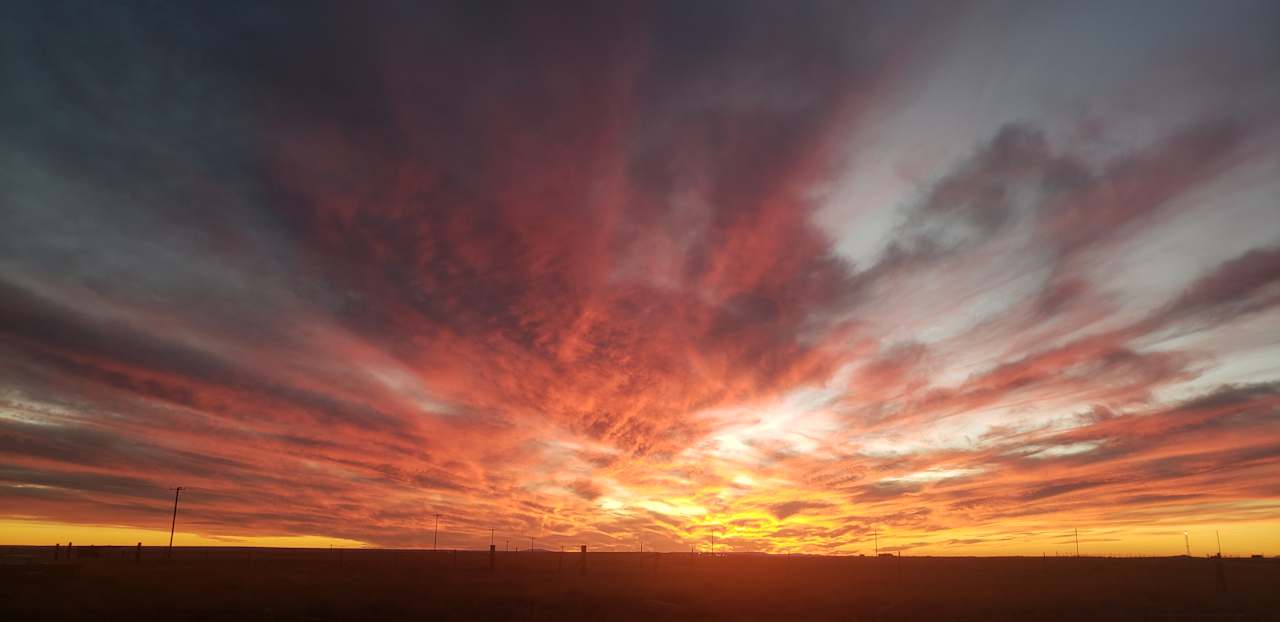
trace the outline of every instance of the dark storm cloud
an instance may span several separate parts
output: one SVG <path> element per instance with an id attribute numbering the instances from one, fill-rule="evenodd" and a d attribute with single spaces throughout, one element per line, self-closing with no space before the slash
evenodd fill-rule
<path id="1" fill-rule="evenodd" d="M 1238 164 L 1246 154 L 1242 147 L 1248 123 L 1243 121 L 1210 119 L 1191 124 L 1161 141 L 1135 153 L 1117 157 L 1100 168 L 1069 152 L 1057 152 L 1040 129 L 1025 124 L 1006 126 L 951 173 L 930 185 L 919 200 L 907 208 L 895 237 L 874 264 L 853 278 L 863 287 L 905 272 L 921 271 L 941 261 L 976 249 L 1019 223 L 1028 224 L 1047 249 L 1052 249 L 1053 278 L 1047 282 L 1041 312 L 1057 310 L 1064 295 L 1083 286 L 1071 263 L 1074 257 L 1129 236 L 1134 228 L 1149 222 L 1181 194 Z"/>
<path id="2" fill-rule="evenodd" d="M 1155 313 L 1148 321 L 1157 326 L 1177 322 L 1186 322 L 1203 326 L 1226 322 L 1236 317 L 1269 309 L 1280 303 L 1280 247 L 1254 249 L 1222 264 L 1187 287 L 1180 296 Z"/>
<path id="3" fill-rule="evenodd" d="M 364 428 L 390 430 L 396 425 L 392 418 L 367 407 L 336 400 L 322 393 L 275 384 L 218 357 L 116 323 L 83 316 L 51 304 L 17 288 L 0 285 L 0 320 L 4 320 L 0 338 L 18 348 L 28 350 L 31 359 L 64 375 L 109 386 L 126 393 L 232 417 L 251 417 L 252 413 L 238 412 L 224 391 L 245 394 L 240 398 L 243 403 L 263 402 L 289 405 L 318 423 L 330 425 L 358 425 Z"/>
<path id="4" fill-rule="evenodd" d="M 771 513 L 778 519 L 785 519 L 794 515 L 810 510 L 822 510 L 834 507 L 830 504 L 821 502 L 805 501 L 792 501 L 773 505 L 768 508 Z"/>
<path id="5" fill-rule="evenodd" d="M 60 473 L 44 472 L 22 469 L 2 468 L 0 472 L 0 480 L 13 483 L 47 487 L 59 489 L 61 495 L 77 495 L 99 493 L 107 493 L 128 496 L 156 497 L 156 482 L 139 478 L 92 473 Z"/>
<path id="6" fill-rule="evenodd" d="M 990 451 L 949 456 L 961 466 L 991 468 L 998 464 L 1004 476 L 996 483 L 983 477 L 956 478 L 900 490 L 896 483 L 869 485 L 861 494 L 876 498 L 891 498 L 894 493 L 914 492 L 914 503 L 930 504 L 932 499 L 947 499 L 951 508 L 972 517 L 1025 516 L 1056 513 L 1067 507 L 1108 507 L 1117 509 L 1185 503 L 1194 498 L 1209 501 L 1240 494 L 1253 495 L 1253 475 L 1276 467 L 1280 460 L 1280 448 L 1272 440 L 1280 422 L 1280 394 L 1275 383 L 1248 385 L 1227 385 L 1167 407 L 1107 418 L 1054 434 L 1029 432 Z M 1179 482 L 1178 493 L 1151 493 L 1153 482 Z M 1047 453 L 1056 448 L 1072 450 L 1062 454 Z M 1204 489 L 1190 496 L 1184 490 Z"/>
<path id="7" fill-rule="evenodd" d="M 1051 484 L 1037 488 L 1024 494 L 1021 498 L 1026 501 L 1036 501 L 1064 494 L 1098 487 L 1106 484 L 1106 482 L 1084 481 L 1076 481 L 1074 482 L 1064 482 Z"/>
<path id="8" fill-rule="evenodd" d="M 53 431 L 46 426 L 6 421 L 0 425 L 0 450 L 7 454 L 104 469 L 135 469 L 139 471 L 175 470 L 189 474 L 213 471 L 238 471 L 247 466 L 237 461 L 190 451 L 175 450 L 145 443 L 139 439 L 124 438 L 108 432 L 85 428 L 66 428 Z"/>
<path id="9" fill-rule="evenodd" d="M 577 480 L 570 484 L 569 488 L 576 494 L 589 501 L 594 501 L 602 495 L 603 491 L 597 486 L 593 484 L 590 480 L 583 479 Z"/>

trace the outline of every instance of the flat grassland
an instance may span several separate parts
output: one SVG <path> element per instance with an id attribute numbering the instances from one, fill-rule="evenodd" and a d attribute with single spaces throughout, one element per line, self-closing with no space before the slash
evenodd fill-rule
<path id="1" fill-rule="evenodd" d="M 685 553 L 589 553 L 583 574 L 579 552 L 498 552 L 494 570 L 489 569 L 489 552 L 359 550 L 177 549 L 170 561 L 158 550 L 148 550 L 138 562 L 132 548 L 94 550 L 71 561 L 53 562 L 47 548 L 8 556 L 0 569 L 0 620 L 391 620 L 396 619 L 479 620 L 1280 620 L 1280 559 L 1135 558 L 876 558 L 744 555 L 697 556 Z"/>

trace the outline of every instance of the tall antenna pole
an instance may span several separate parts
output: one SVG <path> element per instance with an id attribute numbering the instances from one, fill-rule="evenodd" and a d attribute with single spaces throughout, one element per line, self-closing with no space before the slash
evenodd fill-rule
<path id="1" fill-rule="evenodd" d="M 167 557 L 171 559 L 174 534 L 176 526 L 176 519 L 179 495 L 184 488 L 185 487 L 179 486 L 172 489 L 175 493 L 171 524 L 171 529 L 169 542 L 167 552 Z"/>
<path id="2" fill-rule="evenodd" d="M 1218 530 L 1215 530 L 1215 536 L 1217 540 L 1218 556 L 1220 559 L 1222 555 L 1221 546 L 1220 534 Z"/>
<path id="3" fill-rule="evenodd" d="M 1078 528 L 1075 528 L 1074 531 L 1075 536 L 1076 556 L 1078 557 L 1080 556 L 1079 549 Z"/>
<path id="4" fill-rule="evenodd" d="M 438 536 L 438 525 L 440 516 L 439 512 L 434 514 L 435 522 L 435 526 L 433 534 L 433 551 L 437 550 Z"/>

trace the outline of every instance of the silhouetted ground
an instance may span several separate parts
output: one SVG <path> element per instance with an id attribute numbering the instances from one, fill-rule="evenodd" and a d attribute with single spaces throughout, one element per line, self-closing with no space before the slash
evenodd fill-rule
<path id="1" fill-rule="evenodd" d="M 361 619 L 544 620 L 1280 620 L 1280 560 L 1223 559 L 1224 591 L 1219 586 L 1215 560 L 1196 558 L 885 558 L 609 553 L 590 553 L 586 576 L 579 575 L 577 553 L 498 553 L 497 571 L 488 571 L 488 553 L 361 550 L 181 549 L 167 562 L 159 550 L 148 550 L 141 563 L 134 562 L 132 549 L 94 550 L 100 556 L 53 564 L 46 549 L 9 554 L 0 570 L 0 620 L 357 620 Z"/>

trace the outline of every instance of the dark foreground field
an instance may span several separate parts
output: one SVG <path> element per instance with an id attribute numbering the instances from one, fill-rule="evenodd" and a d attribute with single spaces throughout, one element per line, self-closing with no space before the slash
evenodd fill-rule
<path id="1" fill-rule="evenodd" d="M 53 563 L 45 550 L 9 555 L 0 569 L 0 620 L 80 619 L 85 620 L 507 620 L 1280 620 L 1280 564 L 1275 560 L 1228 559 L 1221 562 L 1225 586 L 1220 585 L 1216 560 L 1189 558 L 1114 559 L 1106 558 L 846 558 L 628 553 L 591 553 L 583 576 L 577 553 L 498 553 L 496 571 L 488 570 L 488 552 L 304 551 L 249 549 L 178 549 L 172 562 L 149 550 L 139 564 L 131 549 L 95 550 L 71 562 Z"/>

